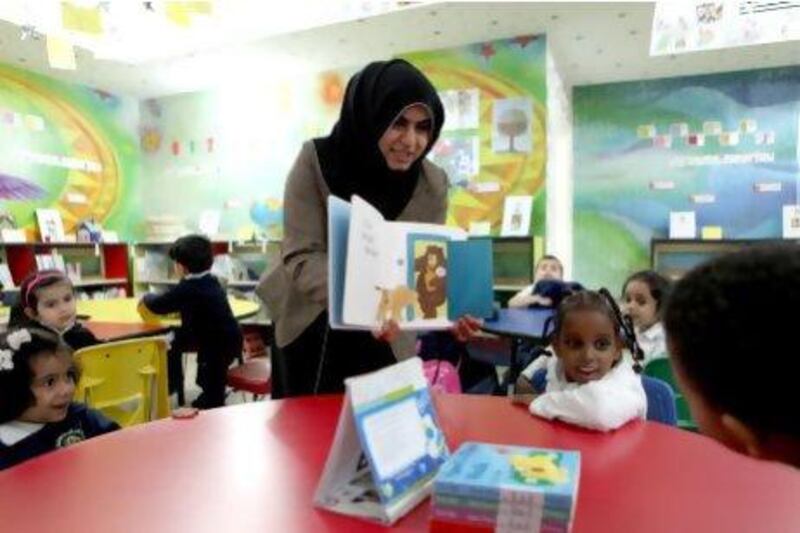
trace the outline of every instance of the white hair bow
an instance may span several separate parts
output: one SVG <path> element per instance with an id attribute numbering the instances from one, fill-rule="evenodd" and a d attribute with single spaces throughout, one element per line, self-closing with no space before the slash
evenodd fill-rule
<path id="1" fill-rule="evenodd" d="M 6 340 L 7 343 L 10 348 L 15 351 L 18 351 L 22 345 L 33 340 L 30 333 L 27 329 L 19 329 L 7 335 Z"/>

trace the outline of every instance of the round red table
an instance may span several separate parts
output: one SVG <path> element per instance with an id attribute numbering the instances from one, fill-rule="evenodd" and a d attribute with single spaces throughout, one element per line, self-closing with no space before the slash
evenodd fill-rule
<path id="1" fill-rule="evenodd" d="M 381 530 L 385 527 L 313 508 L 312 495 L 330 447 L 342 397 L 322 397 L 246 404 L 204 412 L 192 420 L 163 420 L 106 435 L 0 472 L 0 530 L 11 533 L 52 531 L 57 529 L 107 533 L 137 531 L 180 532 L 357 532 Z M 438 412 L 452 450 L 465 439 L 581 450 L 582 467 L 574 532 L 740 532 L 800 531 L 800 471 L 784 465 L 755 461 L 728 451 L 707 438 L 654 423 L 635 422 L 612 434 L 601 434 L 532 418 L 524 408 L 511 405 L 506 398 L 455 395 L 437 397 Z M 426 502 L 396 524 L 396 531 L 426 531 L 429 512 Z"/>

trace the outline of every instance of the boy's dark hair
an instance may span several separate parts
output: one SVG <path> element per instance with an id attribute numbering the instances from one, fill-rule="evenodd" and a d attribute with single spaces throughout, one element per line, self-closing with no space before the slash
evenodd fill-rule
<path id="1" fill-rule="evenodd" d="M 189 272 L 194 274 L 203 272 L 209 270 L 213 263 L 213 252 L 211 243 L 209 239 L 201 235 L 187 235 L 176 240 L 169 250 L 169 257 L 186 268 Z"/>
<path id="2" fill-rule="evenodd" d="M 663 310 L 664 304 L 669 296 L 672 285 L 671 281 L 655 271 L 649 270 L 643 270 L 630 275 L 623 284 L 622 296 L 624 297 L 624 293 L 629 283 L 635 281 L 639 281 L 647 285 L 650 292 L 653 298 L 656 302 L 656 310 L 658 314 Z"/>
<path id="3" fill-rule="evenodd" d="M 54 333 L 39 328 L 26 328 L 31 336 L 31 340 L 22 344 L 19 349 L 12 352 L 13 368 L 9 370 L 0 370 L 0 423 L 5 423 L 17 419 L 25 410 L 34 405 L 35 399 L 31 387 L 34 377 L 31 367 L 31 360 L 39 356 L 46 356 L 59 353 L 72 354 L 73 350 L 67 345 Z M 78 378 L 78 372 L 75 368 L 73 378 L 77 384 Z M 9 349 L 7 345 L 3 349 Z"/>
<path id="4" fill-rule="evenodd" d="M 754 247 L 714 259 L 693 269 L 674 286 L 664 312 L 664 323 L 671 355 L 690 382 L 709 404 L 738 418 L 756 430 L 800 436 L 800 420 L 796 403 L 791 400 L 791 391 L 797 388 L 797 377 L 800 373 L 800 363 L 796 351 L 797 310 L 800 306 L 800 246 L 790 244 Z"/>
<path id="5" fill-rule="evenodd" d="M 9 322 L 8 326 L 9 330 L 21 327 L 30 323 L 29 317 L 25 314 L 24 309 L 28 306 L 36 311 L 38 304 L 38 299 L 37 291 L 41 289 L 55 285 L 59 283 L 66 283 L 72 285 L 70 279 L 62 272 L 58 270 L 42 270 L 30 274 L 24 279 L 20 285 L 19 300 L 12 306 L 9 317 Z"/>
<path id="6" fill-rule="evenodd" d="M 605 288 L 601 288 L 599 291 L 583 290 L 573 293 L 562 300 L 553 317 L 553 330 L 548 339 L 551 344 L 560 335 L 563 324 L 568 314 L 575 311 L 597 311 L 603 313 L 615 325 L 615 329 L 624 346 L 631 351 L 634 361 L 634 368 L 638 373 L 641 369 L 640 362 L 643 358 L 643 353 L 637 344 L 632 324 L 629 318 L 622 314 L 615 300 Z"/>

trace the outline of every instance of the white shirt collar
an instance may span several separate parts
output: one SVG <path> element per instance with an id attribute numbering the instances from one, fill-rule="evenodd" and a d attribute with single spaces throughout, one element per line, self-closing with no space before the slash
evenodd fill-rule
<path id="1" fill-rule="evenodd" d="M 183 279 L 196 279 L 201 278 L 208 275 L 211 275 L 211 270 L 206 270 L 206 271 L 198 273 L 190 273 L 185 275 Z"/>

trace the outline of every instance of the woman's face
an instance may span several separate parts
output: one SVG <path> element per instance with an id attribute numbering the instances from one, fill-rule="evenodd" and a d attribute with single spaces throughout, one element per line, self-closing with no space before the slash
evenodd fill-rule
<path id="1" fill-rule="evenodd" d="M 379 148 L 389 168 L 394 171 L 406 171 L 422 156 L 430 141 L 432 132 L 432 120 L 426 107 L 421 104 L 413 104 L 402 111 L 398 117 L 383 134 L 378 143 Z"/>

